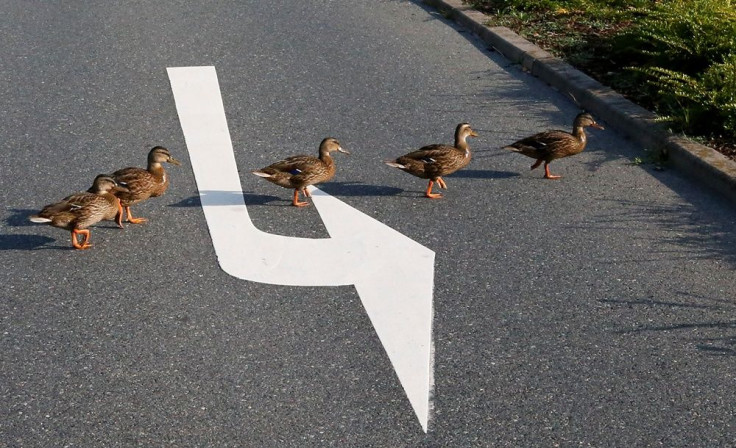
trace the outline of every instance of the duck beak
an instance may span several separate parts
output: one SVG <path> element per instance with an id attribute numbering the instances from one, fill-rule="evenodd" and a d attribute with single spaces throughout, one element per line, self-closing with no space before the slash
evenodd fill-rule
<path id="1" fill-rule="evenodd" d="M 342 153 L 349 154 L 350 154 L 350 152 L 342 148 L 343 147 L 338 147 L 337 150 L 338 151 Z"/>
<path id="2" fill-rule="evenodd" d="M 130 191 L 127 187 L 127 183 L 120 181 L 119 181 L 115 183 L 115 184 L 111 189 L 110 191 L 114 194 L 116 192 L 130 192 Z"/>
<path id="3" fill-rule="evenodd" d="M 472 137 L 478 137 L 478 134 L 473 130 L 471 130 L 469 136 Z"/>
<path id="4" fill-rule="evenodd" d="M 171 156 L 168 160 L 169 163 L 179 166 L 181 165 L 181 162 L 176 159 L 172 157 Z"/>
<path id="5" fill-rule="evenodd" d="M 597 123 L 598 122 L 595 122 L 591 124 L 591 126 L 597 129 L 604 130 L 605 128 Z"/>

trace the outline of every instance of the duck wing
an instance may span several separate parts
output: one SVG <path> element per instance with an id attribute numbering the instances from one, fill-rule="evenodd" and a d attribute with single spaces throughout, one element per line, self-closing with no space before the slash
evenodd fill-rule
<path id="1" fill-rule="evenodd" d="M 96 207 L 107 202 L 102 196 L 93 193 L 85 192 L 80 192 L 66 197 L 60 201 L 52 204 L 46 205 L 36 216 L 50 219 L 59 218 L 65 215 L 72 216 L 76 216 L 85 209 L 92 207 Z"/>
<path id="2" fill-rule="evenodd" d="M 437 144 L 423 147 L 398 158 L 395 163 L 404 166 L 403 170 L 420 177 L 432 178 L 451 173 L 459 169 L 468 164 L 470 160 L 469 153 L 447 145 Z"/>
<path id="3" fill-rule="evenodd" d="M 139 201 L 148 198 L 152 192 L 159 185 L 153 175 L 145 169 L 134 167 L 129 167 L 114 172 L 111 176 L 120 184 L 125 186 L 130 191 L 126 192 L 116 192 L 116 196 L 120 198 L 124 205 Z"/>
<path id="4" fill-rule="evenodd" d="M 414 161 L 421 162 L 425 164 L 433 164 L 450 156 L 453 151 L 457 151 L 457 149 L 450 146 L 439 144 L 425 146 L 400 157 L 396 161 L 403 164 L 403 162 Z"/>
<path id="5" fill-rule="evenodd" d="M 292 156 L 280 161 L 274 163 L 259 171 L 274 175 L 277 172 L 295 175 L 322 165 L 322 163 L 320 159 L 311 156 L 303 155 L 299 155 L 295 156 Z"/>
<path id="6" fill-rule="evenodd" d="M 62 201 L 44 206 L 40 212 L 36 216 L 50 219 L 54 217 L 63 213 L 70 213 L 83 207 L 83 205 L 77 204 L 71 202 L 67 202 L 62 200 Z"/>
<path id="7" fill-rule="evenodd" d="M 552 130 L 533 135 L 520 140 L 505 147 L 506 148 L 540 160 L 552 156 L 571 145 L 577 145 L 578 142 L 573 135 L 565 131 L 559 130 Z"/>

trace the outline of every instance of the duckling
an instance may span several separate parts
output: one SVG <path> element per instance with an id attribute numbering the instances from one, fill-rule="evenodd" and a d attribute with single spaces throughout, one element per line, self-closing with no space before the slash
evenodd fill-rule
<path id="1" fill-rule="evenodd" d="M 340 146 L 339 141 L 331 137 L 327 137 L 320 142 L 318 158 L 305 155 L 292 156 L 263 168 L 252 173 L 282 187 L 294 189 L 292 205 L 299 207 L 308 206 L 308 202 L 299 201 L 299 192 L 303 193 L 305 197 L 312 197 L 306 187 L 328 181 L 334 177 L 336 170 L 335 164 L 330 154 L 336 151 L 347 154 L 351 154 Z"/>
<path id="2" fill-rule="evenodd" d="M 155 146 L 150 151 L 148 155 L 147 169 L 132 167 L 121 169 L 112 173 L 112 177 L 119 183 L 124 183 L 129 191 L 116 193 L 127 214 L 127 221 L 136 224 L 146 222 L 147 218 L 133 218 L 130 207 L 151 197 L 157 197 L 163 195 L 169 186 L 169 179 L 161 163 L 167 162 L 179 166 L 180 162 L 171 156 L 169 150 L 161 146 Z"/>
<path id="3" fill-rule="evenodd" d="M 93 246 L 89 243 L 90 233 L 88 227 L 101 221 L 115 218 L 119 227 L 123 228 L 122 221 L 123 210 L 120 201 L 114 194 L 125 192 L 129 190 L 117 182 L 109 175 L 101 174 L 96 177 L 91 188 L 84 192 L 76 193 L 66 197 L 59 202 L 47 205 L 38 214 L 30 216 L 30 220 L 35 223 L 47 223 L 53 226 L 71 231 L 72 244 L 74 248 L 82 250 Z M 78 239 L 78 234 L 83 236 L 82 243 Z"/>
<path id="4" fill-rule="evenodd" d="M 572 134 L 562 130 L 553 130 L 542 132 L 520 140 L 504 148 L 538 160 L 531 166 L 532 170 L 536 168 L 544 161 L 545 179 L 558 179 L 562 176 L 550 174 L 549 163 L 553 160 L 577 154 L 585 150 L 587 139 L 584 127 L 592 127 L 603 130 L 603 126 L 599 125 L 590 114 L 585 112 L 577 115 L 573 123 L 573 129 Z"/>
<path id="5" fill-rule="evenodd" d="M 466 138 L 478 136 L 468 123 L 461 123 L 456 126 L 454 146 L 439 144 L 428 145 L 391 161 L 383 162 L 390 166 L 395 167 L 420 178 L 430 179 L 424 196 L 432 199 L 441 198 L 442 194 L 432 192 L 433 186 L 436 181 L 442 189 L 446 189 L 447 185 L 441 176 L 453 173 L 465 167 L 470 163 L 472 156 Z"/>

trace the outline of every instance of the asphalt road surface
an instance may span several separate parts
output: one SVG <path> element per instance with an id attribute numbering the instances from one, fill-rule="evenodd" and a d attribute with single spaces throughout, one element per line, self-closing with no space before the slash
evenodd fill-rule
<path id="1" fill-rule="evenodd" d="M 177 446 L 326 446 L 439 447 L 500 446 L 695 447 L 734 446 L 736 439 L 736 244 L 734 208 L 675 171 L 631 162 L 645 153 L 612 130 L 590 130 L 589 148 L 581 155 L 551 164 L 560 181 L 545 181 L 527 158 L 498 149 L 523 136 L 549 128 L 568 128 L 578 110 L 569 98 L 534 79 L 418 1 L 386 0 L 83 2 L 0 0 L 0 173 L 0 283 L 0 447 Z M 428 430 L 425 434 L 354 286 L 281 286 L 240 280 L 219 268 L 166 68 L 215 66 L 246 205 L 254 226 L 267 233 L 304 238 L 330 238 L 317 207 L 290 207 L 291 192 L 263 181 L 249 172 L 293 153 L 315 154 L 322 137 L 335 136 L 352 155 L 336 154 L 337 176 L 321 190 L 434 251 L 434 385 Z M 46 204 L 89 187 L 95 175 L 128 166 L 143 166 L 148 149 L 165 145 L 184 165 L 168 168 L 172 184 L 166 195 L 133 208 L 150 222 L 118 229 L 110 221 L 92 228 L 90 251 L 71 250 L 68 232 L 28 222 L 28 216 Z M 448 177 L 444 199 L 423 199 L 425 182 L 380 163 L 428 143 L 450 142 L 456 124 L 467 120 L 480 134 L 470 142 L 475 156 L 469 168 Z M 293 251 L 294 261 L 312 267 L 316 253 Z M 345 266 L 321 264 L 326 277 Z"/>

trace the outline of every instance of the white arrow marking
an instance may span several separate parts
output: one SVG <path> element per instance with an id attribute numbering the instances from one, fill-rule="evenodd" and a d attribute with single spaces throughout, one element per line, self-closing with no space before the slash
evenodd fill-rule
<path id="1" fill-rule="evenodd" d="M 430 394 L 433 387 L 432 331 L 433 306 L 434 252 L 389 227 L 316 188 L 311 188 L 314 203 L 330 236 L 326 239 L 295 238 L 266 233 L 256 228 L 250 218 L 245 204 L 215 67 L 168 67 L 168 73 L 209 231 L 220 266 L 227 273 L 241 279 L 271 284 L 303 286 L 327 286 L 354 285 L 424 431 L 427 431 L 430 409 Z"/>

